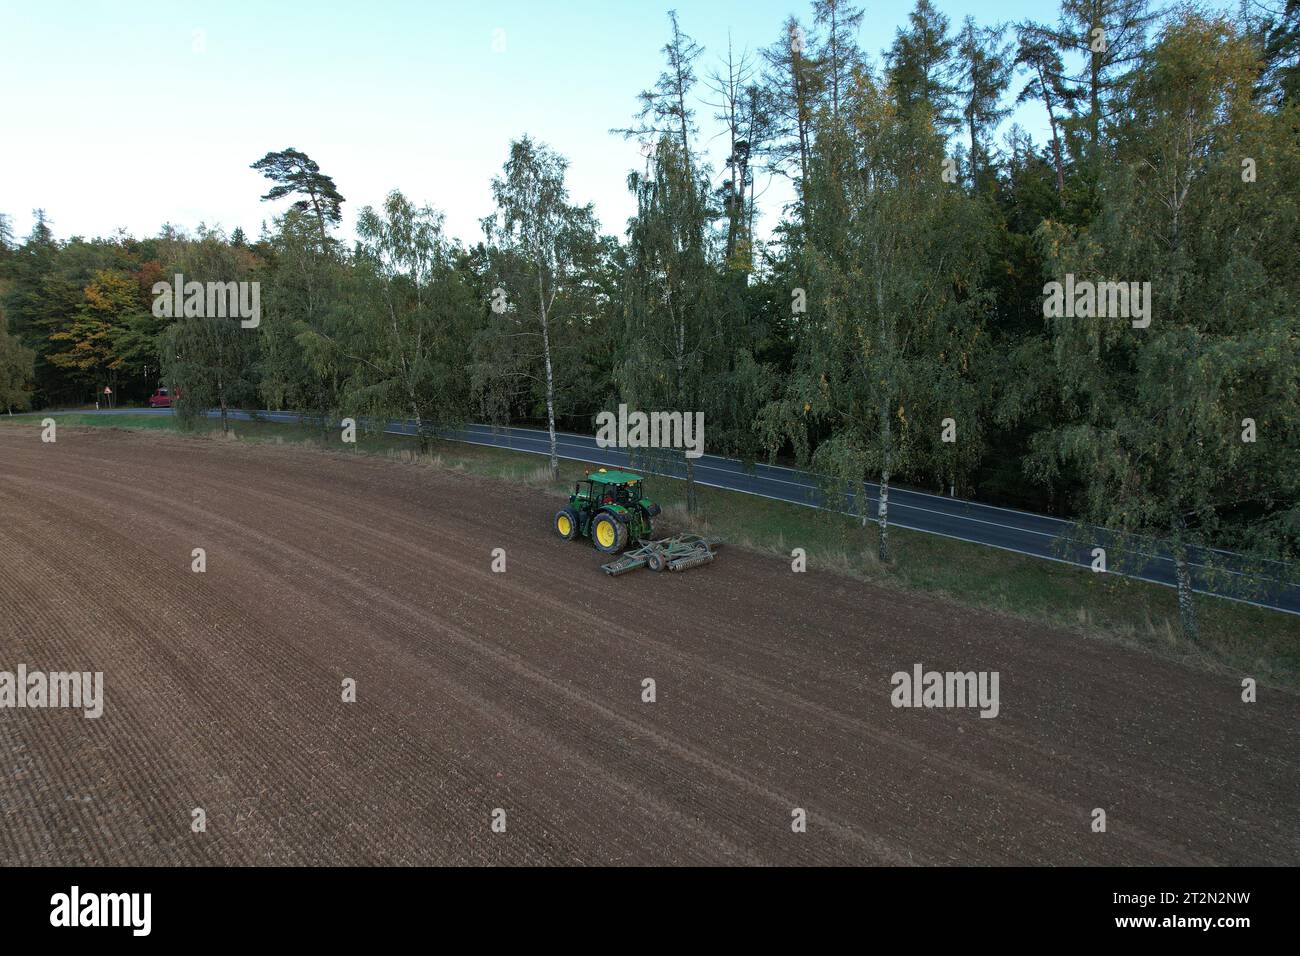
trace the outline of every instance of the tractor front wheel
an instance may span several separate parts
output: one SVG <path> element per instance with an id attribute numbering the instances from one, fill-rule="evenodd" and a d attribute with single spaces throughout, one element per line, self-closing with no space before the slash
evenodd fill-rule
<path id="1" fill-rule="evenodd" d="M 557 512 L 555 519 L 555 531 L 565 540 L 572 540 L 578 536 L 579 530 L 579 520 L 577 514 L 572 508 L 567 507 Z"/>
<path id="2" fill-rule="evenodd" d="M 625 549 L 628 538 L 627 526 L 607 513 L 601 513 L 596 516 L 592 523 L 591 530 L 591 536 L 596 549 L 604 553 L 612 554 L 619 553 Z"/>

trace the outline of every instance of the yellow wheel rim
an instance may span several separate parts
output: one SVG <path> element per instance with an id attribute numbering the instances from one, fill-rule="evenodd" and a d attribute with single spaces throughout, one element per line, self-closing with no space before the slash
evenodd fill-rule
<path id="1" fill-rule="evenodd" d="M 563 514 L 557 517 L 557 529 L 559 533 L 567 537 L 571 532 L 571 522 L 568 516 Z"/>
<path id="2" fill-rule="evenodd" d="M 616 536 L 615 529 L 611 520 L 607 519 L 601 519 L 596 526 L 596 532 L 597 540 L 602 547 L 609 547 L 613 546 Z"/>

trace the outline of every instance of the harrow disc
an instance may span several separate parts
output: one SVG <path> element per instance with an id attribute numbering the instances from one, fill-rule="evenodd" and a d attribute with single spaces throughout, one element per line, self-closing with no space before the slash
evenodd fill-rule
<path id="1" fill-rule="evenodd" d="M 681 571 L 708 563 L 714 559 L 714 555 L 710 552 L 706 551 L 693 556 L 678 559 L 670 563 L 669 568 L 674 571 Z"/>

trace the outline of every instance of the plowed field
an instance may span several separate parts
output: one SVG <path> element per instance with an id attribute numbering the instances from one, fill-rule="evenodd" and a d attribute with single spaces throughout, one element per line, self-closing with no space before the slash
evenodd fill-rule
<path id="1" fill-rule="evenodd" d="M 948 864 L 1296 864 L 1297 700 L 1262 688 L 1257 704 L 1241 703 L 1239 678 L 1195 671 L 1116 646 L 816 571 L 795 575 L 781 559 L 725 548 L 713 565 L 682 574 L 605 576 L 589 543 L 563 543 L 549 530 L 556 501 L 509 485 L 372 458 L 99 429 L 60 429 L 57 444 L 42 444 L 37 425 L 0 429 L 0 670 L 102 671 L 105 712 L 96 720 L 69 709 L 0 709 L 0 864 Z M 919 663 L 927 670 L 998 671 L 1001 711 L 985 720 L 973 709 L 894 708 L 890 675 Z M 506 572 L 493 573 L 491 550 L 506 549 Z M 1107 832 L 1092 832 L 1093 808 L 1106 810 Z M 806 833 L 791 829 L 795 807 L 807 811 Z M 193 549 L 206 550 L 206 573 L 192 571 Z M 356 702 L 343 702 L 344 679 L 356 681 Z M 644 678 L 655 680 L 655 702 L 642 700 Z M 505 832 L 492 830 L 495 809 L 504 810 Z M 200 807 L 207 830 L 191 828 Z"/>

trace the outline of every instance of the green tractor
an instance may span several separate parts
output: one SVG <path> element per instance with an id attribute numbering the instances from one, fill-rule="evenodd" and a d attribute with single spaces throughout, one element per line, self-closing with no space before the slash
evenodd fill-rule
<path id="1" fill-rule="evenodd" d="M 653 518 L 660 513 L 660 507 L 643 496 L 642 476 L 620 471 L 611 471 L 601 468 L 576 484 L 567 506 L 555 515 L 555 529 L 564 540 L 573 540 L 581 536 L 589 537 L 601 553 L 614 554 L 624 551 L 629 545 L 651 537 L 653 533 Z"/>

